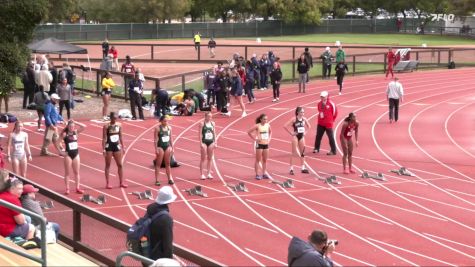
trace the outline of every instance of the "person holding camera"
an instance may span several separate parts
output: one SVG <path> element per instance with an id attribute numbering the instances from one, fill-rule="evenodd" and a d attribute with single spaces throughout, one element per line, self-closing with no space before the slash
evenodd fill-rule
<path id="1" fill-rule="evenodd" d="M 333 267 L 333 262 L 329 256 L 334 250 L 336 245 L 339 243 L 335 240 L 329 240 L 326 232 L 319 230 L 314 230 L 309 236 L 307 242 L 297 237 L 293 237 L 290 242 L 288 250 L 288 263 L 289 267 L 300 266 L 329 267 Z"/>

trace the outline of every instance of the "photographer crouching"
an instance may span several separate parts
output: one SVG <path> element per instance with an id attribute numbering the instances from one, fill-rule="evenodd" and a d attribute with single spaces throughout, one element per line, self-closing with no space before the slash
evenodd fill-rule
<path id="1" fill-rule="evenodd" d="M 314 266 L 333 267 L 333 262 L 329 256 L 334 250 L 336 245 L 339 243 L 335 240 L 329 240 L 326 232 L 319 230 L 314 230 L 309 236 L 307 242 L 297 237 L 293 237 L 290 242 L 288 250 L 288 261 L 289 267 L 300 266 Z"/>

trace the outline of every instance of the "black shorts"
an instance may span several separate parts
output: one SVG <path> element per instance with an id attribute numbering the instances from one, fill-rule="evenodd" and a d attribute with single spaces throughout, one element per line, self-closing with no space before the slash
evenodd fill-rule
<path id="1" fill-rule="evenodd" d="M 303 133 L 298 133 L 297 135 L 296 133 L 297 140 L 300 141 L 303 137 L 304 136 Z"/>
<path id="2" fill-rule="evenodd" d="M 106 152 L 117 152 L 121 150 L 120 148 L 120 144 L 112 143 L 106 143 L 106 144 L 105 148 Z"/>
<path id="3" fill-rule="evenodd" d="M 208 147 L 215 142 L 202 142 Z"/>
<path id="4" fill-rule="evenodd" d="M 269 145 L 267 144 L 257 144 L 256 147 L 256 149 L 268 149 L 269 147 Z"/>
<path id="5" fill-rule="evenodd" d="M 78 156 L 79 152 L 78 150 L 71 150 L 73 151 L 68 151 L 67 154 L 71 159 L 72 160 L 73 160 Z"/>
<path id="6" fill-rule="evenodd" d="M 101 94 L 102 96 L 107 95 L 111 95 L 112 91 L 110 90 L 102 90 Z"/>

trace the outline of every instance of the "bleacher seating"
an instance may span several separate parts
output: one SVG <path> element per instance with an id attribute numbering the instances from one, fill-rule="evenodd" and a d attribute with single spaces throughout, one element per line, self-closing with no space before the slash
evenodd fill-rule
<path id="1" fill-rule="evenodd" d="M 47 265 L 50 266 L 99 266 L 99 265 L 66 248 L 60 244 L 47 244 Z M 0 249 L 0 266 L 42 266 L 36 262 L 13 253 L 3 249 Z M 11 242 L 0 236 L 0 242 L 14 248 L 25 251 L 31 254 L 36 256 L 41 257 L 41 250 L 39 249 L 25 250 L 21 247 L 16 245 Z"/>

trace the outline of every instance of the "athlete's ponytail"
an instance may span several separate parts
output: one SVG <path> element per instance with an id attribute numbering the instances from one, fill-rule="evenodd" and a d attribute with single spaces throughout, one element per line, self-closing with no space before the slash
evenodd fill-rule
<path id="1" fill-rule="evenodd" d="M 349 122 L 353 116 L 354 118 L 355 116 L 355 115 L 352 111 L 350 114 L 349 112 L 348 118 L 347 116 L 344 120 L 345 122 Z"/>
<path id="2" fill-rule="evenodd" d="M 295 113 L 296 118 L 300 112 L 303 112 L 303 107 L 300 107 L 300 106 L 296 108 Z"/>

